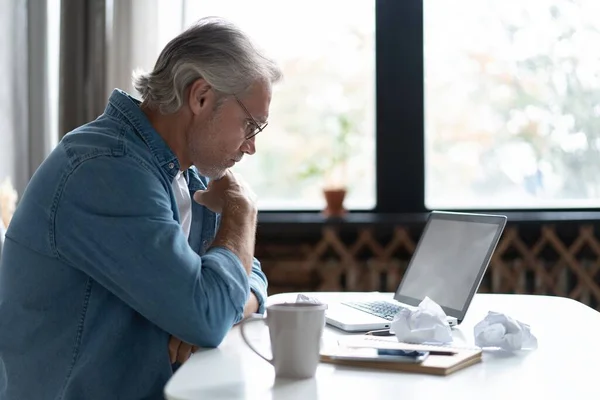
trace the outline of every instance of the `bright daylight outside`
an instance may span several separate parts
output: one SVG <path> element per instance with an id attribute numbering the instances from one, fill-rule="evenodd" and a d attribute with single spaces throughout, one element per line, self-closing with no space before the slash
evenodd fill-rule
<path id="1" fill-rule="evenodd" d="M 597 207 L 600 203 L 600 0 L 426 0 L 424 11 L 425 56 L 426 204 L 428 208 L 556 208 Z"/>
<path id="2" fill-rule="evenodd" d="M 202 17 L 214 15 L 224 17 L 234 22 L 251 35 L 260 47 L 280 64 L 284 73 L 284 81 L 274 88 L 268 128 L 256 137 L 257 153 L 241 162 L 236 168 L 250 184 L 258 196 L 260 209 L 320 209 L 325 205 L 322 190 L 323 185 L 347 185 L 348 193 L 345 203 L 346 208 L 369 209 L 375 206 L 375 37 L 374 33 L 375 7 L 373 0 L 351 2 L 340 0 L 290 2 L 278 0 L 212 0 L 214 1 L 185 1 L 185 26 Z"/>

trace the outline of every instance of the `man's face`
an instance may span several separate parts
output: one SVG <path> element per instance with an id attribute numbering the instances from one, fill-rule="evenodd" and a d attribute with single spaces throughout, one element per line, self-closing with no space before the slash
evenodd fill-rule
<path id="1" fill-rule="evenodd" d="M 252 120 L 233 96 L 229 96 L 219 108 L 213 109 L 209 119 L 194 116 L 186 132 L 186 137 L 191 163 L 196 166 L 201 175 L 207 176 L 211 179 L 217 179 L 223 176 L 228 169 L 234 166 L 236 162 L 240 161 L 245 154 L 251 155 L 255 153 L 255 138 L 246 139 L 254 132 L 256 127 Z M 262 126 L 267 121 L 271 96 L 270 86 L 265 84 L 257 84 L 244 96 L 239 98 L 239 100 L 258 124 Z"/>

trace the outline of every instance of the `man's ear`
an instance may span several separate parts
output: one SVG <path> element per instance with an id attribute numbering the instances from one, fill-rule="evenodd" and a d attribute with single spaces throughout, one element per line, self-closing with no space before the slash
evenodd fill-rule
<path id="1" fill-rule="evenodd" d="M 203 79 L 199 78 L 190 85 L 188 96 L 188 103 L 191 110 L 193 114 L 198 115 L 202 112 L 207 109 L 212 109 L 212 104 L 214 101 L 214 92 L 209 84 Z"/>

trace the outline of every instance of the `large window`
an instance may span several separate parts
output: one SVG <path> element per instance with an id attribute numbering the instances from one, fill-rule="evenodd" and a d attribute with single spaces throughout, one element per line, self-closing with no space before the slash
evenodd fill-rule
<path id="1" fill-rule="evenodd" d="M 428 208 L 482 209 L 599 207 L 600 203 L 600 40 L 600 0 L 425 0 L 424 5 L 425 108 L 425 202 Z"/>
<path id="2" fill-rule="evenodd" d="M 224 16 L 241 26 L 284 68 L 285 80 L 274 89 L 269 128 L 257 138 L 258 153 L 237 167 L 258 193 L 261 210 L 317 210 L 323 207 L 322 185 L 348 183 L 347 207 L 354 210 L 373 209 L 379 213 L 423 212 L 432 209 L 481 210 L 594 208 L 600 204 L 600 73 L 600 1 L 593 0 L 374 0 L 354 1 L 330 0 L 291 2 L 272 0 L 213 0 L 207 1 L 129 0 L 144 13 L 134 12 L 145 28 L 134 30 L 133 50 L 145 54 L 127 68 L 127 74 L 136 67 L 150 69 L 166 41 L 201 17 L 212 15 Z M 332 169 L 331 159 L 346 160 Z"/>
<path id="3" fill-rule="evenodd" d="M 346 186 L 348 191 L 345 205 L 353 209 L 372 209 L 375 205 L 375 7 L 374 0 L 349 3 L 343 0 L 289 2 L 277 0 L 223 0 L 174 2 L 155 0 L 152 4 L 158 11 L 156 29 L 149 33 L 145 30 L 140 30 L 140 37 L 151 35 L 154 42 L 144 47 L 135 46 L 145 54 L 133 56 L 134 64 L 129 69 L 150 69 L 164 44 L 178 32 L 205 16 L 222 16 L 235 23 L 245 30 L 265 52 L 279 63 L 284 73 L 284 81 L 274 87 L 268 128 L 256 138 L 257 152 L 254 156 L 245 158 L 236 168 L 252 186 L 258 196 L 260 210 L 318 210 L 324 207 L 323 186 Z M 145 7 L 148 17 L 147 3 L 133 1 L 134 7 Z"/>

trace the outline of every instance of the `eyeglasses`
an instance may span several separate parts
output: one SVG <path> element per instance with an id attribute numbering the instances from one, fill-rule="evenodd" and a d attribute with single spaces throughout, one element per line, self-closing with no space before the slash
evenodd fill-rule
<path id="1" fill-rule="evenodd" d="M 268 124 L 266 121 L 262 126 L 257 122 L 237 96 L 233 95 L 236 101 L 247 115 L 249 121 L 245 129 L 246 131 L 246 135 L 245 139 L 248 140 L 252 138 L 264 130 Z"/>

